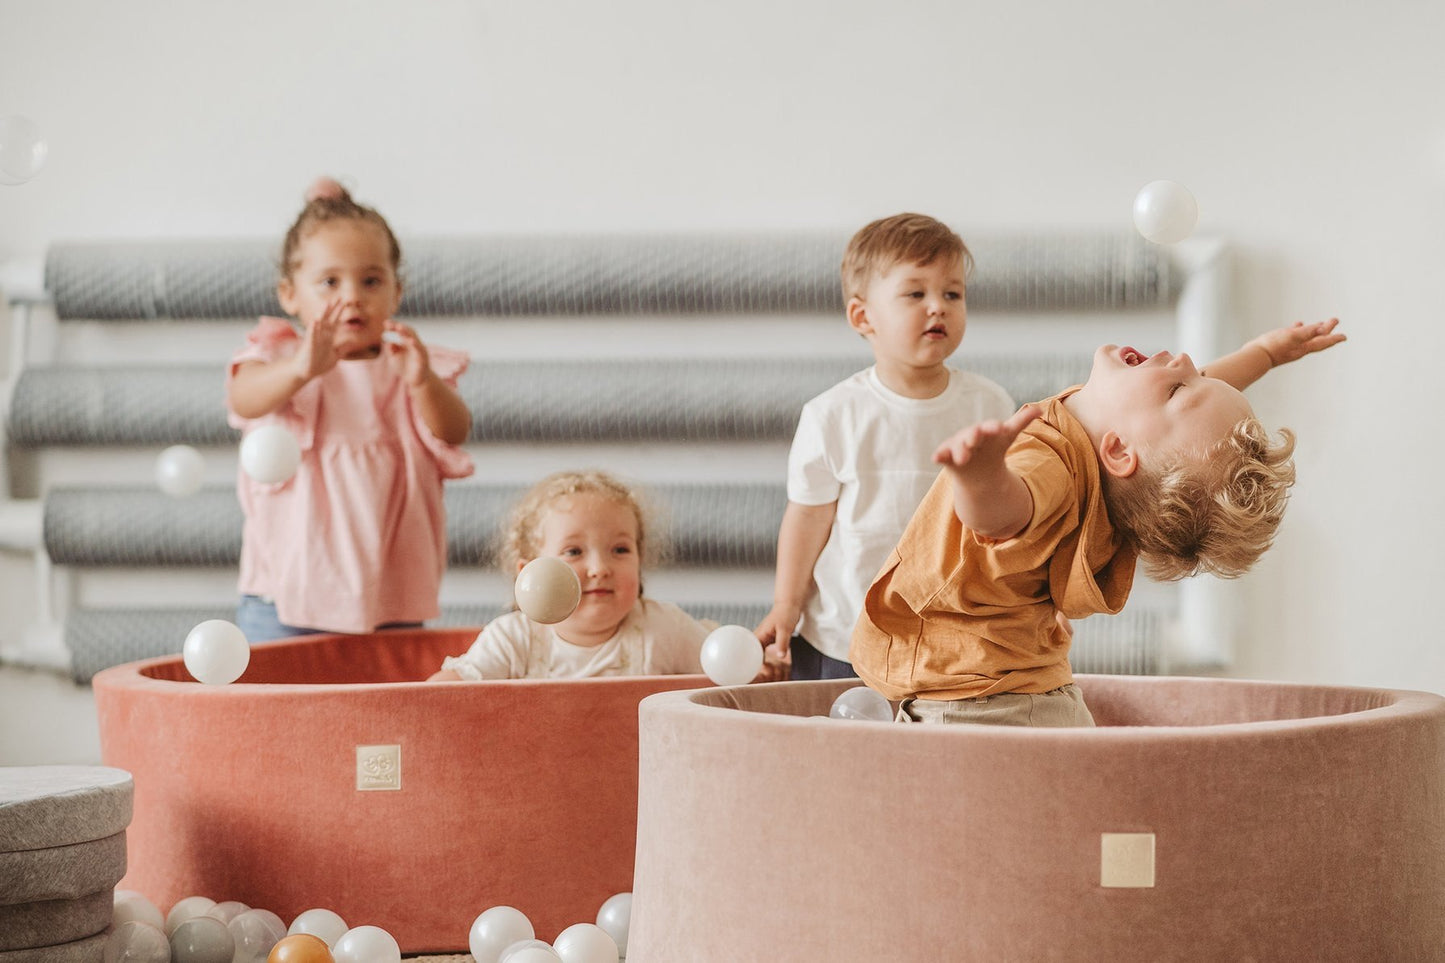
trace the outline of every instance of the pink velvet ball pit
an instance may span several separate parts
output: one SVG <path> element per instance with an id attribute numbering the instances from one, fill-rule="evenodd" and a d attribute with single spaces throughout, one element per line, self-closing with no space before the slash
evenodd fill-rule
<path id="1" fill-rule="evenodd" d="M 654 695 L 641 704 L 638 846 L 628 963 L 909 960 L 1146 963 L 1210 960 L 1265 963 L 1445 960 L 1445 698 L 1427 693 L 1208 679 L 1080 676 L 1099 729 L 1058 730 L 844 721 L 824 717 L 849 682 L 801 682 Z M 1105 834 L 1123 834 L 1135 857 L 1152 835 L 1154 885 L 1104 886 Z M 1108 861 L 1111 875 L 1129 859 Z"/>
<path id="2" fill-rule="evenodd" d="M 593 919 L 607 897 L 630 890 L 635 849 L 638 702 L 649 693 L 709 684 L 704 676 L 660 676 L 567 681 L 425 683 L 445 656 L 465 651 L 477 628 L 382 632 L 366 637 L 319 635 L 257 645 L 242 679 L 223 687 L 193 682 L 178 655 L 106 669 L 93 678 L 104 761 L 135 776 L 134 816 L 127 833 L 128 871 L 119 886 L 140 891 L 162 907 L 194 894 L 270 909 L 288 921 L 307 908 L 331 908 L 351 925 L 380 925 L 409 953 L 467 951 L 470 924 L 482 910 L 504 903 L 528 913 L 540 936 L 549 940 L 568 925 Z M 393 784 L 398 774 L 386 755 L 359 746 L 399 746 L 399 789 L 358 787 Z"/>

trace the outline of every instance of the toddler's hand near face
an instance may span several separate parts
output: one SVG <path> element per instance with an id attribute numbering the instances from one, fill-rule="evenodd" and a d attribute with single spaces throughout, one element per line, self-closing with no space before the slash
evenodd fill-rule
<path id="1" fill-rule="evenodd" d="M 1251 342 L 1266 352 L 1275 366 L 1298 360 L 1308 354 L 1322 351 L 1346 340 L 1344 333 L 1334 333 L 1339 319 L 1333 318 L 1327 321 L 1307 324 L 1300 322 L 1265 333 Z"/>
<path id="2" fill-rule="evenodd" d="M 299 376 L 306 382 L 334 368 L 338 360 L 334 345 L 335 334 L 342 315 L 342 303 L 338 300 L 328 304 L 323 314 L 306 328 L 301 338 L 300 346 L 293 358 Z"/>
<path id="3" fill-rule="evenodd" d="M 430 373 L 429 353 L 416 332 L 408 326 L 389 319 L 385 322 L 383 338 L 387 358 L 393 363 L 400 364 L 402 377 L 406 384 L 412 387 L 418 387 L 424 383 Z"/>

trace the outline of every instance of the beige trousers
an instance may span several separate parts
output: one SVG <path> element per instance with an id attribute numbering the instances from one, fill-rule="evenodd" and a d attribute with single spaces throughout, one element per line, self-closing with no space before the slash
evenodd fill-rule
<path id="1" fill-rule="evenodd" d="M 947 723 L 968 723 L 1041 727 L 1093 727 L 1095 723 L 1077 686 L 1072 683 L 1042 694 L 1011 693 L 950 701 L 907 698 L 901 702 L 897 716 L 898 722 Z"/>

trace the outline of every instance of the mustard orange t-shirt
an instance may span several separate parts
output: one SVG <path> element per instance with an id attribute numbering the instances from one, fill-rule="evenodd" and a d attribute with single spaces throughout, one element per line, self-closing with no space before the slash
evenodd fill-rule
<path id="1" fill-rule="evenodd" d="M 1027 485 L 1033 500 L 1032 519 L 1020 534 L 1005 540 L 983 539 L 964 527 L 953 511 L 952 475 L 941 472 L 868 592 L 853 635 L 850 658 L 861 679 L 889 698 L 960 699 L 1010 692 L 1043 693 L 1072 682 L 1067 637 L 1054 618 L 1057 610 L 1072 619 L 1098 613 L 1118 613 L 1128 598 L 1137 556 L 1112 527 L 1103 502 L 1099 466 L 1088 435 L 1063 402 L 1077 387 L 1041 403 L 1043 415 L 1027 426 L 1009 449 L 1006 463 Z"/>

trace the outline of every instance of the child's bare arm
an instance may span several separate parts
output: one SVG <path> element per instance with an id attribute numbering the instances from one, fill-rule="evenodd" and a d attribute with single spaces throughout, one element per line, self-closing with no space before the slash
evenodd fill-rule
<path id="1" fill-rule="evenodd" d="M 453 445 L 463 444 L 469 436 L 472 422 L 471 413 L 457 391 L 431 369 L 428 351 L 416 332 L 408 326 L 389 319 L 384 326 L 389 337 L 388 357 L 401 366 L 402 375 L 422 417 L 431 431 L 438 439 Z"/>
<path id="2" fill-rule="evenodd" d="M 1016 535 L 1028 525 L 1033 513 L 1032 495 L 1023 480 L 1008 468 L 1005 458 L 1008 449 L 1023 428 L 1042 414 L 1037 406 L 1025 405 L 1006 421 L 988 420 L 965 429 L 948 438 L 935 452 L 933 460 L 947 469 L 952 477 L 955 514 L 961 523 L 980 536 L 1004 540 Z"/>
<path id="3" fill-rule="evenodd" d="M 244 418 L 257 418 L 271 413 L 279 408 L 288 400 L 309 380 L 299 371 L 294 357 L 268 362 L 259 361 L 245 362 L 238 365 L 227 385 L 228 405 L 234 412 Z"/>
<path id="4" fill-rule="evenodd" d="M 472 421 L 471 413 L 457 391 L 433 372 L 429 372 L 422 384 L 409 388 L 423 419 L 436 437 L 449 444 L 458 445 L 466 441 L 470 433 Z"/>
<path id="5" fill-rule="evenodd" d="M 792 634 L 813 585 L 813 568 L 830 535 L 837 508 L 836 501 L 820 505 L 805 505 L 789 501 L 780 526 L 776 563 L 774 605 L 754 631 L 764 645 L 770 645 L 779 658 L 787 657 Z"/>
<path id="6" fill-rule="evenodd" d="M 1253 339 L 1236 351 L 1210 364 L 1201 373 L 1224 381 L 1241 391 L 1258 380 L 1273 367 L 1297 360 L 1309 354 L 1324 350 L 1346 340 L 1345 334 L 1335 332 L 1338 322 L 1337 317 L 1327 321 L 1307 324 L 1299 322 L 1270 331 Z"/>
<path id="7" fill-rule="evenodd" d="M 439 670 L 429 676 L 426 681 L 461 681 L 461 676 L 453 670 Z"/>

